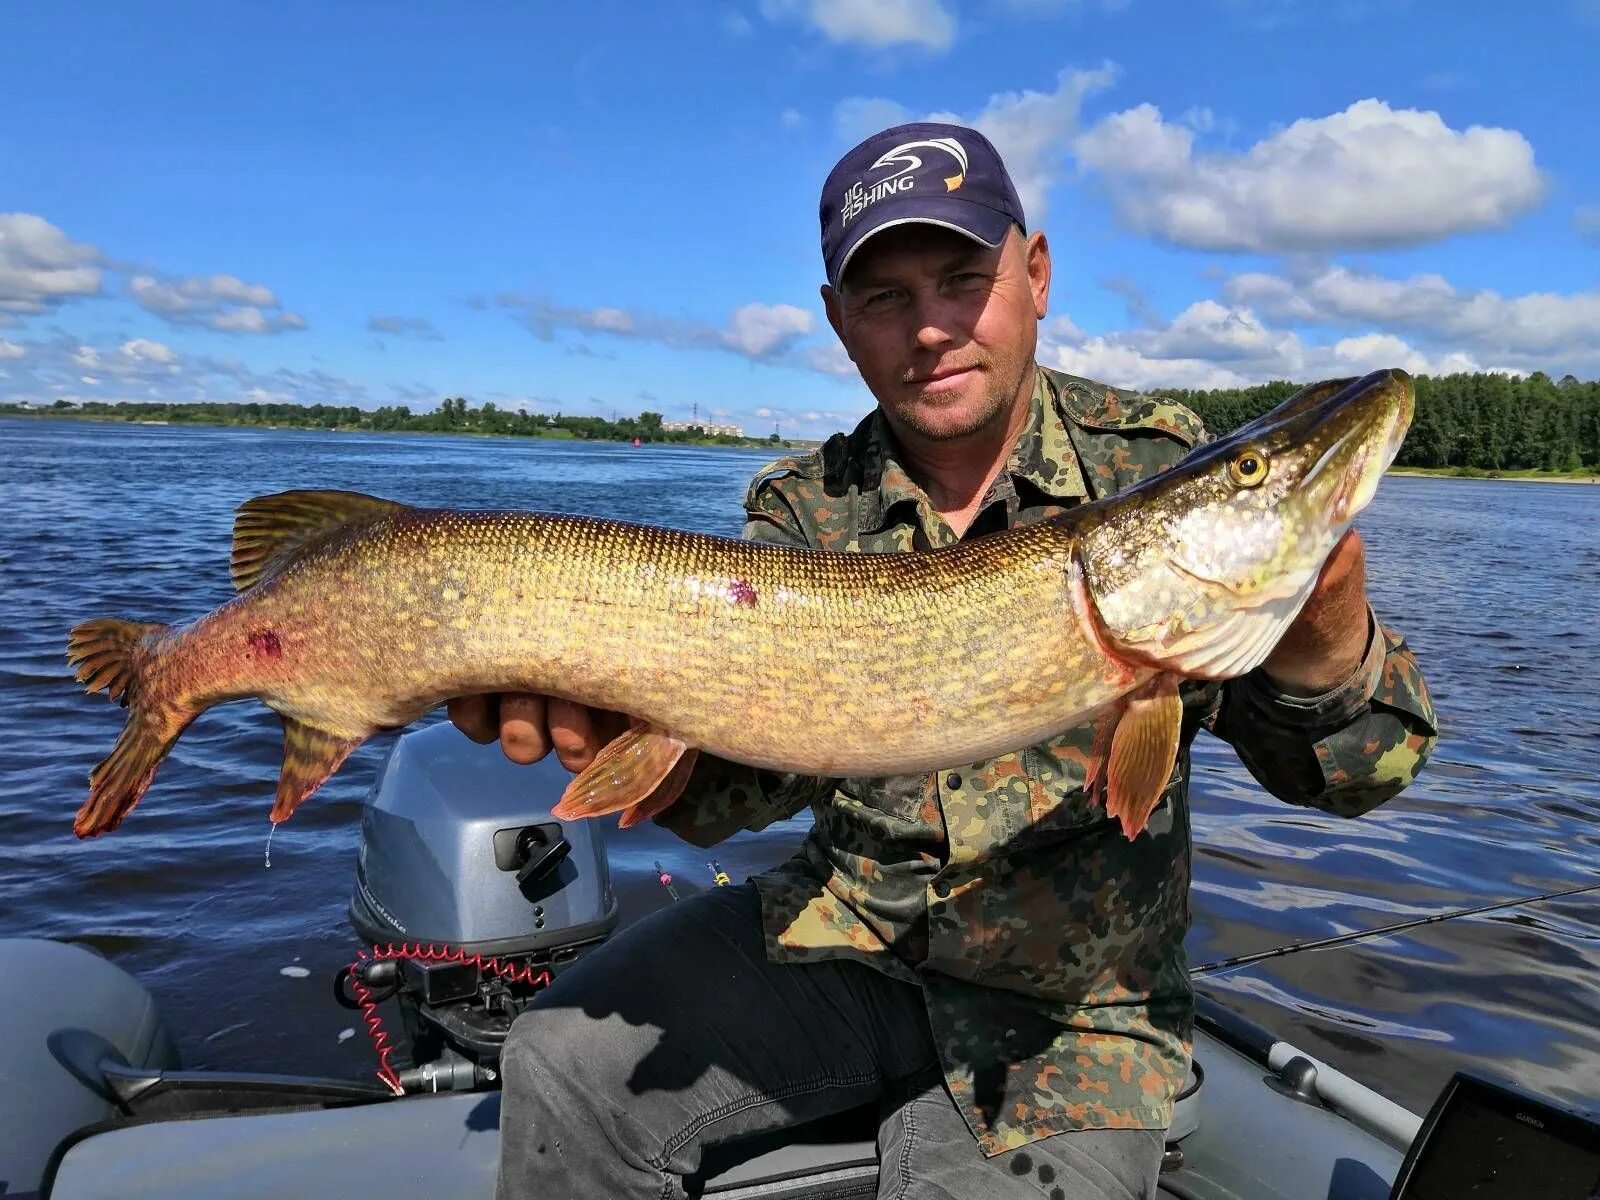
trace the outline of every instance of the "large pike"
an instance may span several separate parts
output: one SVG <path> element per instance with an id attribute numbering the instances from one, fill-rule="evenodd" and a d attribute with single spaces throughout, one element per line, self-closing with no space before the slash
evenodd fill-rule
<path id="1" fill-rule="evenodd" d="M 231 566 L 236 598 L 186 626 L 95 619 L 73 629 L 68 651 L 79 681 L 130 709 L 112 754 L 95 768 L 74 828 L 83 837 L 114 829 L 144 794 L 162 757 L 199 713 L 222 702 L 257 696 L 283 718 L 286 749 L 271 820 L 282 821 L 373 733 L 407 725 L 455 695 L 504 691 L 540 692 L 634 715 L 634 725 L 568 786 L 556 815 L 571 818 L 625 809 L 630 824 L 675 800 L 699 751 L 763 768 L 829 777 L 914 773 L 965 764 L 1030 745 L 1092 719 L 1102 731 L 1095 783 L 1130 837 L 1139 832 L 1170 774 L 1180 731 L 1179 679 L 1236 677 L 1259 666 L 1306 600 L 1332 547 L 1373 495 L 1409 424 L 1414 394 L 1403 371 L 1312 385 L 1236 433 L 1197 448 L 1174 468 L 1060 518 L 925 553 L 857 555 L 794 549 L 583 517 L 415 508 L 350 492 L 290 492 L 249 500 L 237 511 Z"/>

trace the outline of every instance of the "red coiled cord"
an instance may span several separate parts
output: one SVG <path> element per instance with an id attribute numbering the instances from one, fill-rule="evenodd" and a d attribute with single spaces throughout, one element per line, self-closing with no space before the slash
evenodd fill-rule
<path id="1" fill-rule="evenodd" d="M 538 969 L 530 964 L 520 965 L 505 962 L 496 957 L 468 953 L 460 948 L 430 944 L 391 944 L 381 947 L 374 945 L 371 952 L 359 951 L 357 960 L 347 969 L 351 988 L 379 1061 L 378 1077 L 397 1096 L 404 1095 L 404 1090 L 390 1060 L 392 1047 L 371 992 L 361 977 L 360 968 L 365 961 L 406 960 L 418 962 L 470 964 L 512 982 L 546 987 L 553 979 L 548 969 Z"/>

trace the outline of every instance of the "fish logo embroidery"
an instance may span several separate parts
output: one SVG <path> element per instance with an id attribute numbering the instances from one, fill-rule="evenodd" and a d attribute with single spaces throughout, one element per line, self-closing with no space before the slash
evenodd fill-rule
<path id="1" fill-rule="evenodd" d="M 842 223 L 847 226 L 868 207 L 885 197 L 913 189 L 917 180 L 913 174 L 924 166 L 924 152 L 931 150 L 946 154 L 954 161 L 955 173 L 941 177 L 947 193 L 962 187 L 968 168 L 968 158 L 964 147 L 954 138 L 921 139 L 905 142 L 884 153 L 872 165 L 868 172 L 884 170 L 898 165 L 899 169 L 869 185 L 863 180 L 857 180 L 845 191 L 841 208 Z"/>
<path id="2" fill-rule="evenodd" d="M 963 184 L 968 167 L 966 151 L 955 138 L 938 138 L 906 142 L 886 152 L 873 165 L 872 170 L 884 169 L 897 162 L 906 164 L 900 170 L 882 182 L 888 182 L 919 169 L 923 164 L 922 157 L 912 152 L 920 149 L 930 149 L 944 152 L 954 159 L 957 169 L 954 175 L 943 177 L 947 193 L 956 190 Z"/>

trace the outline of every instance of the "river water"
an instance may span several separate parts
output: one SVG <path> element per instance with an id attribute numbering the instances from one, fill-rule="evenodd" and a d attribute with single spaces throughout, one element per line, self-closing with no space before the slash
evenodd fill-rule
<path id="1" fill-rule="evenodd" d="M 210 710 L 187 731 L 135 815 L 114 835 L 80 844 L 69 829 L 90 769 L 111 747 L 123 713 L 72 684 L 62 656 L 67 629 L 90 616 L 186 621 L 227 599 L 231 510 L 248 496 L 296 487 L 350 488 L 421 504 L 565 510 L 735 535 L 742 489 L 762 454 L 728 450 L 280 430 L 198 429 L 0 418 L 0 934 L 54 937 L 92 945 L 151 986 L 190 1066 L 371 1077 L 372 1050 L 328 985 L 358 947 L 346 919 L 362 799 L 393 739 L 371 741 L 274 836 L 267 867 L 267 816 L 282 751 L 278 718 L 253 701 Z M 1194 963 L 1600 881 L 1600 487 L 1391 477 L 1360 522 L 1368 544 L 1370 593 L 1380 616 L 1405 632 L 1422 662 L 1444 724 L 1441 745 L 1423 778 L 1377 813 L 1353 823 L 1285 805 L 1262 793 L 1226 745 L 1202 735 L 1195 752 L 1195 881 L 1190 956 Z M 1208 978 L 1203 989 L 1420 1112 L 1458 1065 L 1484 1069 L 1569 1103 L 1600 1097 L 1600 892 L 1436 924 L 1341 949 L 1297 954 Z M 659 859 L 681 893 L 713 884 L 709 857 L 649 825 L 609 838 L 625 922 L 670 901 L 652 866 Z M 784 857 L 805 833 L 805 816 L 717 847 L 717 862 L 737 880 Z"/>

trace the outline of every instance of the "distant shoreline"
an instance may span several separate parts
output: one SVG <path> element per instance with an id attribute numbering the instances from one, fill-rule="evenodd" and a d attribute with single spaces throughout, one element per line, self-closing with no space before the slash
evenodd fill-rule
<path id="1" fill-rule="evenodd" d="M 101 423 L 181 429 L 190 427 L 309 432 L 349 432 L 381 436 L 443 436 L 511 440 L 586 442 L 593 444 L 629 445 L 626 439 L 578 438 L 564 432 L 505 433 L 471 430 L 372 429 L 360 426 L 262 425 L 240 422 L 192 420 L 179 421 L 124 418 L 106 414 L 53 411 L 3 411 L 0 416 L 50 420 L 92 421 Z M 1473 468 L 1390 467 L 1387 475 L 1506 482 L 1530 482 L 1576 484 L 1600 484 L 1600 473 L 1582 474 L 1524 469 L 1497 471 Z M 744 444 L 703 440 L 650 441 L 647 445 L 771 451 L 807 451 L 821 444 L 818 440 L 790 438 L 776 445 L 757 439 L 746 439 Z"/>
<path id="2" fill-rule="evenodd" d="M 1479 469 L 1408 467 L 1392 467 L 1385 474 L 1396 476 L 1475 480 L 1495 482 L 1528 482 L 1574 484 L 1600 484 L 1600 475 L 1578 475 L 1570 473 L 1540 471 L 1531 469 L 1492 471 Z"/>
<path id="3" fill-rule="evenodd" d="M 328 426 L 285 424 L 274 425 L 210 420 L 133 419 L 106 414 L 48 410 L 38 411 L 0 410 L 0 417 L 77 421 L 175 429 L 195 428 L 328 433 L 355 433 L 378 436 L 448 436 L 514 441 L 553 441 L 626 446 L 631 444 L 630 439 L 576 437 L 565 431 L 556 432 L 508 433 L 474 430 L 374 429 L 357 425 Z M 761 439 L 746 438 L 742 443 L 704 439 L 644 441 L 642 445 L 751 450 L 768 450 L 775 453 L 808 449 L 820 443 L 811 439 L 786 438 L 776 445 Z"/>

